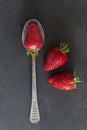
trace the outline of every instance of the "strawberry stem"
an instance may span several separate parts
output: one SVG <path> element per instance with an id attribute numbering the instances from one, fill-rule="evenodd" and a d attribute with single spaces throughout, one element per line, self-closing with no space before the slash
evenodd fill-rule
<path id="1" fill-rule="evenodd" d="M 67 44 L 64 42 L 65 43 L 61 42 L 60 45 L 60 51 L 63 53 L 68 53 L 69 51 L 69 49 L 68 44 Z"/>
<path id="2" fill-rule="evenodd" d="M 26 52 L 29 57 L 30 54 L 33 58 L 35 55 L 38 55 L 38 51 L 28 50 Z"/>
<path id="3" fill-rule="evenodd" d="M 83 82 L 81 81 L 80 81 L 79 77 L 76 76 L 75 73 L 74 71 L 74 81 L 70 83 L 74 85 L 74 90 L 76 87 L 78 82 Z"/>

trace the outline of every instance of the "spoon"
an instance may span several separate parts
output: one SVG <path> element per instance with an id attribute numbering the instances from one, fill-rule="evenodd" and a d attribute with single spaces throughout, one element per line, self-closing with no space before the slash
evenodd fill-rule
<path id="1" fill-rule="evenodd" d="M 36 65 L 35 61 L 36 57 L 36 55 L 35 53 L 32 57 L 32 96 L 31 101 L 30 116 L 30 122 L 33 123 L 38 123 L 40 120 L 40 115 L 38 103 L 37 97 L 37 93 L 36 78 Z M 24 46 L 24 43 L 27 31 L 29 24 L 29 23 L 34 22 L 36 22 L 39 28 L 40 32 L 43 42 L 44 45 L 45 36 L 44 35 L 44 31 L 42 26 L 38 20 L 34 19 L 31 19 L 27 21 L 24 26 L 22 34 L 22 42 Z"/>

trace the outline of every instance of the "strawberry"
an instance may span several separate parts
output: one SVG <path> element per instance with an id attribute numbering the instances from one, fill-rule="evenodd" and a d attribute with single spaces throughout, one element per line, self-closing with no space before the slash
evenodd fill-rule
<path id="1" fill-rule="evenodd" d="M 50 49 L 46 57 L 44 64 L 44 70 L 47 71 L 53 70 L 62 66 L 66 63 L 67 59 L 67 54 L 65 54 L 69 52 L 68 44 L 62 43 L 61 43 L 59 47 L 56 46 Z"/>
<path id="2" fill-rule="evenodd" d="M 75 88 L 76 88 L 76 84 L 77 82 L 81 82 L 78 77 L 77 77 L 74 75 L 68 72 L 64 72 L 56 74 L 55 74 L 49 77 L 48 82 L 51 83 L 52 86 L 59 89 L 64 90 L 71 90 Z"/>
<path id="3" fill-rule="evenodd" d="M 40 30 L 37 23 L 35 22 L 31 22 L 29 25 L 26 35 L 24 43 L 24 46 L 27 51 L 35 52 L 41 49 L 43 45 L 43 41 Z"/>

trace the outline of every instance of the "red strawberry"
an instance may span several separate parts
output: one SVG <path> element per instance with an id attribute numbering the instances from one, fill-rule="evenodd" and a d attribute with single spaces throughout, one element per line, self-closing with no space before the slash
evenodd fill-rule
<path id="1" fill-rule="evenodd" d="M 35 22 L 31 22 L 29 25 L 26 35 L 25 39 L 24 44 L 25 49 L 29 51 L 37 51 L 42 48 L 43 44 L 43 40 L 41 34 L 37 23 Z"/>
<path id="2" fill-rule="evenodd" d="M 76 84 L 77 82 L 81 82 L 78 77 L 74 77 L 76 76 L 71 74 L 72 73 L 67 72 L 63 72 L 61 73 L 55 74 L 50 77 L 49 76 L 48 82 L 51 83 L 52 86 L 59 89 L 64 90 L 71 90 L 75 88 L 76 88 Z"/>
<path id="3" fill-rule="evenodd" d="M 54 47 L 50 49 L 45 60 L 44 64 L 44 68 L 47 72 L 48 71 L 58 68 L 62 66 L 66 63 L 67 59 L 67 54 L 65 54 L 69 52 L 68 44 L 62 43 L 61 43 L 59 47 Z"/>

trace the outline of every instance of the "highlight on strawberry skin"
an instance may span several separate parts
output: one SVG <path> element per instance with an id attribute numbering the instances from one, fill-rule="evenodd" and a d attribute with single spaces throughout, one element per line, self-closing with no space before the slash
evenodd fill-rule
<path id="1" fill-rule="evenodd" d="M 49 77 L 48 82 L 55 88 L 62 90 L 66 90 L 67 91 L 72 90 L 76 88 L 78 82 L 83 82 L 81 81 L 80 80 L 77 76 L 76 78 L 76 75 L 69 72 L 60 72 L 62 73 L 53 74 L 53 75 Z"/>
<path id="2" fill-rule="evenodd" d="M 44 62 L 44 70 L 46 71 L 50 71 L 60 67 L 64 65 L 67 61 L 68 57 L 67 56 L 68 51 L 69 53 L 69 49 L 68 44 L 62 42 L 61 41 L 60 46 L 56 46 L 51 48 L 48 52 L 48 53 Z"/>

